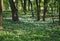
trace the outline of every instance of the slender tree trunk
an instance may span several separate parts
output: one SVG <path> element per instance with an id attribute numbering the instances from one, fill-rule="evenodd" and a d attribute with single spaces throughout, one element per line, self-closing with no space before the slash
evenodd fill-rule
<path id="1" fill-rule="evenodd" d="M 36 0 L 37 12 L 37 21 L 41 20 L 40 19 L 40 4 L 41 0 Z"/>
<path id="2" fill-rule="evenodd" d="M 60 1 L 59 3 L 59 24 L 60 22 Z"/>
<path id="3" fill-rule="evenodd" d="M 31 10 L 32 14 L 32 17 L 34 17 L 33 8 L 32 1 L 30 0 L 28 0 L 28 10 Z M 31 8 L 30 9 L 30 7 L 31 7 Z"/>
<path id="4" fill-rule="evenodd" d="M 15 4 L 17 11 L 17 15 L 18 13 L 18 0 L 15 0 Z"/>
<path id="5" fill-rule="evenodd" d="M 26 13 L 26 0 L 24 0 L 24 8 L 23 6 L 24 10 L 25 15 Z"/>
<path id="6" fill-rule="evenodd" d="M 32 1 L 28 0 L 28 10 L 30 10 L 30 6 L 31 2 Z"/>
<path id="7" fill-rule="evenodd" d="M 31 3 L 31 7 L 32 17 L 34 17 L 33 8 L 32 1 Z"/>
<path id="8" fill-rule="evenodd" d="M 21 0 L 21 3 L 23 9 L 23 0 Z"/>
<path id="9" fill-rule="evenodd" d="M 1 1 L 2 3 L 2 11 L 6 10 L 5 9 L 4 5 L 3 0 Z"/>
<path id="10" fill-rule="evenodd" d="M 47 10 L 47 1 L 49 0 L 44 0 L 44 10 L 43 17 L 43 21 L 45 21 L 45 17 Z"/>
<path id="11" fill-rule="evenodd" d="M 10 5 L 12 12 L 12 20 L 14 21 L 18 21 L 19 20 L 18 17 L 18 13 L 17 15 L 18 12 L 13 1 L 14 0 L 9 0 Z"/>
<path id="12" fill-rule="evenodd" d="M 55 0 L 58 2 L 58 6 L 59 18 L 59 26 L 60 24 L 60 0 Z"/>
<path id="13" fill-rule="evenodd" d="M 2 26 L 2 0 L 0 0 L 0 30 Z"/>

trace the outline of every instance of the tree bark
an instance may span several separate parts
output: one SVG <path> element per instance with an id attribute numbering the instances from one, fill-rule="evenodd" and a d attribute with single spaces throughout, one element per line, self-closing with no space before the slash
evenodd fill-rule
<path id="1" fill-rule="evenodd" d="M 19 20 L 18 17 L 18 13 L 17 15 L 18 11 L 19 10 L 17 10 L 13 1 L 14 0 L 9 0 L 10 5 L 12 12 L 12 20 L 14 21 L 18 21 Z"/>
<path id="2" fill-rule="evenodd" d="M 24 6 L 23 7 L 25 15 L 26 13 L 26 0 L 24 0 Z"/>
<path id="3" fill-rule="evenodd" d="M 23 9 L 23 0 L 21 0 L 21 5 Z"/>
<path id="4" fill-rule="evenodd" d="M 33 8 L 33 6 L 31 2 L 31 7 L 32 17 L 34 17 Z"/>
<path id="5" fill-rule="evenodd" d="M 59 18 L 59 26 L 60 24 L 60 0 L 55 0 L 58 2 L 58 6 Z"/>
<path id="6" fill-rule="evenodd" d="M 2 0 L 0 0 L 0 29 L 2 26 Z"/>
<path id="7" fill-rule="evenodd" d="M 31 2 L 32 1 L 28 0 L 28 10 L 30 10 L 30 6 Z"/>
<path id="8" fill-rule="evenodd" d="M 37 21 L 41 20 L 40 19 L 40 4 L 41 0 L 36 0 L 37 12 Z"/>
<path id="9" fill-rule="evenodd" d="M 59 3 L 59 24 L 60 22 L 60 1 Z"/>
<path id="10" fill-rule="evenodd" d="M 32 17 L 34 17 L 33 8 L 32 1 L 30 0 L 28 0 L 28 10 L 30 11 L 31 9 Z M 31 8 L 30 9 L 30 7 L 31 7 Z"/>
<path id="11" fill-rule="evenodd" d="M 45 17 L 47 10 L 47 1 L 49 0 L 44 0 L 44 10 L 43 17 L 43 21 L 45 21 Z"/>

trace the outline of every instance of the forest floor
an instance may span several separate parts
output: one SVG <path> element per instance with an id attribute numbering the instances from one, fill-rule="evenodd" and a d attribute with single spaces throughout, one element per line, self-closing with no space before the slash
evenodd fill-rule
<path id="1" fill-rule="evenodd" d="M 39 20 L 41 21 L 36 21 L 36 18 L 33 19 L 33 18 L 25 16 L 21 16 L 20 19 L 20 21 L 19 22 L 15 22 L 11 21 L 11 17 L 9 18 L 4 18 L 3 21 L 3 27 L 4 29 L 0 31 L 0 41 L 60 41 L 60 24 L 59 26 L 58 22 L 54 22 L 54 24 L 51 18 L 49 19 L 50 18 L 46 18 L 47 20 L 45 22 L 41 20 L 43 19 Z"/>

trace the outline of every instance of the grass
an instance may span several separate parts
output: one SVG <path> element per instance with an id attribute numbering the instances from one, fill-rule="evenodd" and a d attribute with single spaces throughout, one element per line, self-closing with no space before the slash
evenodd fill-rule
<path id="1" fill-rule="evenodd" d="M 29 22 L 24 22 L 25 20 L 24 21 L 14 22 L 12 20 L 6 19 L 4 20 L 3 18 L 3 27 L 4 29 L 0 31 L 0 41 L 60 41 L 60 27 L 58 23 L 57 22 L 55 23 L 40 23 L 36 21 L 32 23 L 31 24 L 29 20 L 26 20 Z M 34 21 L 34 20 L 33 19 L 33 21 Z M 36 22 L 36 23 L 35 24 L 35 22 Z"/>
<path id="2" fill-rule="evenodd" d="M 33 19 L 33 18 L 31 18 L 30 14 L 29 16 L 23 15 L 21 16 L 21 15 L 19 15 L 20 16 L 20 21 L 19 22 L 13 22 L 11 19 L 6 19 L 6 18 L 11 17 L 11 15 L 8 16 L 6 18 L 4 17 L 3 18 L 5 18 L 5 19 L 3 19 L 3 29 L 2 30 L 0 30 L 0 41 L 60 41 L 60 25 L 58 24 L 58 22 L 54 22 L 54 24 L 50 18 L 46 18 L 46 21 L 45 22 L 44 21 L 42 21 L 42 18 L 41 21 L 36 21 L 36 18 Z M 5 15 L 4 15 L 5 16 Z"/>

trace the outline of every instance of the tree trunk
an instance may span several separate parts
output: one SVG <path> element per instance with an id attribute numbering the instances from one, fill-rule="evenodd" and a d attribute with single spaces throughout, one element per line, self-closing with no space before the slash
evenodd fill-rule
<path id="1" fill-rule="evenodd" d="M 24 7 L 24 12 L 26 15 L 26 0 L 24 0 L 24 4 L 23 9 Z"/>
<path id="2" fill-rule="evenodd" d="M 12 12 L 12 20 L 14 21 L 18 21 L 19 20 L 18 17 L 18 13 L 17 15 L 18 11 L 19 10 L 17 10 L 13 1 L 14 0 L 9 0 L 10 5 Z"/>
<path id="3" fill-rule="evenodd" d="M 44 10 L 43 17 L 43 21 L 45 21 L 45 17 L 47 10 L 47 0 L 44 0 Z"/>
<path id="4" fill-rule="evenodd" d="M 59 4 L 59 24 L 60 22 L 60 2 Z"/>
<path id="5" fill-rule="evenodd" d="M 37 21 L 41 20 L 40 19 L 40 4 L 41 0 L 36 0 L 37 12 Z"/>
<path id="6" fill-rule="evenodd" d="M 31 7 L 32 17 L 34 17 L 33 8 L 32 3 L 31 2 Z"/>
<path id="7" fill-rule="evenodd" d="M 28 0 L 28 10 L 31 10 L 32 16 L 33 17 L 34 17 L 33 8 L 32 1 L 30 0 Z M 30 9 L 30 7 L 31 7 L 31 8 Z"/>
<path id="8" fill-rule="evenodd" d="M 2 5 L 2 11 L 6 10 L 5 9 L 4 5 L 3 0 L 1 1 Z"/>
<path id="9" fill-rule="evenodd" d="M 23 0 L 21 0 L 21 5 L 23 9 Z"/>
<path id="10" fill-rule="evenodd" d="M 2 26 L 2 0 L 0 0 L 0 30 Z"/>
<path id="11" fill-rule="evenodd" d="M 31 2 L 32 1 L 28 0 L 28 10 L 30 10 L 30 6 Z"/>

